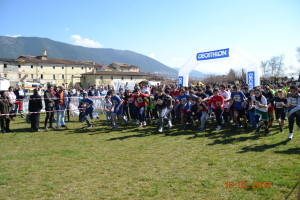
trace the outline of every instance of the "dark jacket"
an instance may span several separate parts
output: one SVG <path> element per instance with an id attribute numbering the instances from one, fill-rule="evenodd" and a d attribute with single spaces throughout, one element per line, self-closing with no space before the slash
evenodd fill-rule
<path id="1" fill-rule="evenodd" d="M 42 102 L 41 96 L 37 94 L 38 95 L 31 95 L 29 101 L 29 112 L 40 112 L 43 107 Z"/>
<path id="2" fill-rule="evenodd" d="M 7 97 L 4 98 L 0 97 L 0 113 L 3 114 L 9 114 L 10 111 L 10 107 L 9 98 Z M 7 118 L 10 116 L 8 115 L 3 115 L 3 116 L 1 115 L 0 117 L 3 118 Z"/>
<path id="3" fill-rule="evenodd" d="M 26 93 L 24 89 L 23 88 L 24 96 L 22 94 L 22 97 L 19 93 L 19 90 L 15 90 L 14 92 L 16 96 L 16 100 L 18 101 L 19 100 L 20 101 L 24 99 L 25 97 L 26 99 Z"/>
<path id="4" fill-rule="evenodd" d="M 47 108 L 51 108 L 55 107 L 55 104 L 56 96 L 52 93 L 47 90 L 44 92 L 44 97 L 45 107 Z"/>

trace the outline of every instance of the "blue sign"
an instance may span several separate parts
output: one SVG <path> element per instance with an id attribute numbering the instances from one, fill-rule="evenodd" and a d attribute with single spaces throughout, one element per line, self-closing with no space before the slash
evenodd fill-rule
<path id="1" fill-rule="evenodd" d="M 249 85 L 249 89 L 253 89 L 255 86 L 255 72 L 254 71 L 250 71 L 248 72 L 247 73 L 247 84 Z"/>
<path id="2" fill-rule="evenodd" d="M 183 76 L 179 76 L 178 79 L 178 86 L 183 86 Z"/>
<path id="3" fill-rule="evenodd" d="M 205 60 L 216 59 L 220 58 L 229 57 L 229 48 L 225 49 L 222 49 L 213 51 L 205 52 L 198 53 L 196 57 L 197 61 Z"/>

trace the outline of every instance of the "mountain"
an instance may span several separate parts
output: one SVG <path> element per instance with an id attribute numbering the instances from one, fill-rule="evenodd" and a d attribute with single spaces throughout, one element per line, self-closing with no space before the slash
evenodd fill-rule
<path id="1" fill-rule="evenodd" d="M 205 78 L 209 76 L 209 75 L 199 71 L 193 70 L 191 71 L 189 76 L 192 78 Z"/>
<path id="2" fill-rule="evenodd" d="M 139 66 L 142 72 L 149 72 L 159 74 L 163 74 L 170 77 L 177 77 L 177 72 L 176 70 L 161 63 L 156 60 L 141 54 L 132 51 L 126 50 L 120 50 L 105 48 L 90 48 L 72 45 L 64 43 L 51 40 L 46 38 L 32 37 L 20 37 L 14 38 L 12 37 L 0 36 L 0 58 L 9 58 L 13 59 L 17 58 L 21 55 L 28 55 L 37 56 L 42 54 L 43 50 L 47 50 L 47 54 L 49 58 L 67 59 L 81 61 L 94 61 L 100 64 L 108 65 L 114 62 L 125 63 L 133 65 Z"/>
<path id="3" fill-rule="evenodd" d="M 201 78 L 199 79 L 205 78 L 209 76 L 209 74 L 206 74 L 202 72 L 196 70 L 192 70 L 189 75 L 190 78 L 197 78 L 195 79 Z M 178 71 L 180 68 L 172 68 Z"/>

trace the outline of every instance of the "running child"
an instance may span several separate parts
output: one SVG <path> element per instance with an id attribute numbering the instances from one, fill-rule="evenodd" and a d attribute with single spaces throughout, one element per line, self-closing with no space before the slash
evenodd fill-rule
<path id="1" fill-rule="evenodd" d="M 216 129 L 217 130 L 221 130 L 222 120 L 222 113 L 224 109 L 224 97 L 220 95 L 219 96 L 219 91 L 218 89 L 214 89 L 213 91 L 213 95 L 207 103 L 210 108 L 211 103 L 212 104 L 214 105 L 214 109 L 213 110 L 216 116 L 217 124 L 218 125 Z"/>
<path id="2" fill-rule="evenodd" d="M 284 96 L 284 92 L 282 90 L 278 90 L 277 93 L 277 97 L 276 95 L 274 99 L 275 113 L 276 119 L 279 124 L 279 129 L 281 133 L 283 133 L 283 129 L 286 115 L 285 108 L 287 103 L 287 99 Z"/>
<path id="3" fill-rule="evenodd" d="M 88 118 L 89 115 L 92 119 L 92 114 L 94 109 L 94 105 L 93 105 L 94 103 L 92 99 L 88 98 L 88 94 L 87 93 L 83 93 L 83 98 L 80 102 L 80 106 L 82 109 L 83 113 L 82 117 L 82 121 L 86 121 L 87 125 L 88 125 L 86 129 L 90 129 L 92 126 L 89 121 Z"/>
<path id="4" fill-rule="evenodd" d="M 145 126 L 146 126 L 145 111 L 147 104 L 147 100 L 145 99 L 149 97 L 149 95 L 142 93 L 141 94 L 141 89 L 137 89 L 134 91 L 134 95 L 132 96 L 134 99 L 135 106 L 137 107 L 136 113 L 139 119 L 138 121 L 137 119 L 137 123 L 140 127 Z"/>
<path id="5" fill-rule="evenodd" d="M 198 119 L 200 123 L 200 128 L 199 132 L 204 132 L 205 130 L 205 126 L 206 118 L 208 111 L 208 109 L 206 101 L 203 100 L 199 97 L 197 100 L 197 109 L 196 114 Z"/>
<path id="6" fill-rule="evenodd" d="M 106 113 L 106 120 L 107 122 L 112 120 L 112 110 L 111 112 L 112 108 L 112 104 L 111 100 L 109 96 L 105 96 L 104 109 L 104 110 Z"/>
<path id="7" fill-rule="evenodd" d="M 262 94 L 260 89 L 258 88 L 256 88 L 254 92 L 255 95 L 252 98 L 251 104 L 250 107 L 254 106 L 255 103 L 255 118 L 257 125 L 256 133 L 259 133 L 262 125 L 261 126 L 260 121 L 263 121 L 265 129 L 265 134 L 269 134 L 268 123 L 269 118 L 268 113 L 268 107 L 267 100 Z"/>
<path id="8" fill-rule="evenodd" d="M 177 98 L 177 99 L 179 103 L 178 108 L 180 112 L 180 121 L 183 128 L 184 126 L 185 121 L 184 117 L 187 113 L 187 109 L 185 109 L 184 107 L 188 108 L 189 104 L 190 106 L 190 101 L 188 105 L 187 103 L 189 95 L 186 94 L 186 90 L 185 89 L 181 89 L 180 91 L 180 95 Z"/>
<path id="9" fill-rule="evenodd" d="M 123 100 L 117 95 L 116 94 L 114 90 L 112 90 L 110 94 L 111 98 L 111 101 L 113 105 L 112 106 L 112 121 L 113 129 L 118 129 L 118 125 L 116 123 L 118 117 L 119 120 L 123 119 L 122 115 L 123 111 Z"/>
<path id="10" fill-rule="evenodd" d="M 239 118 L 242 117 L 243 117 L 245 126 L 244 128 L 246 129 L 247 127 L 247 120 L 245 112 L 246 106 L 246 102 L 245 104 L 246 98 L 243 92 L 239 90 L 240 89 L 236 86 L 233 86 L 233 90 L 231 93 L 231 104 L 229 105 L 229 109 L 233 104 L 234 110 L 234 116 L 235 128 L 240 128 L 241 126 L 239 122 Z"/>
<path id="11" fill-rule="evenodd" d="M 158 88 L 157 90 L 157 94 L 154 97 L 154 105 L 155 105 L 158 112 L 159 113 L 158 116 L 159 122 L 158 120 L 159 126 L 159 132 L 163 132 L 164 119 L 166 116 L 168 110 L 167 105 L 167 98 L 165 94 L 164 93 L 162 88 Z"/>
<path id="12" fill-rule="evenodd" d="M 288 140 L 293 138 L 293 129 L 295 120 L 296 118 L 296 123 L 298 127 L 297 129 L 299 132 L 300 128 L 300 99 L 298 91 L 296 86 L 291 86 L 290 88 L 290 92 L 288 95 L 288 104 L 287 102 L 288 112 L 289 130 Z"/>
<path id="13" fill-rule="evenodd" d="M 268 105 L 268 110 L 270 118 L 269 121 L 269 125 L 272 125 L 274 120 L 274 95 L 271 90 L 269 86 L 265 86 L 263 91 L 262 94 L 267 99 Z"/>
<path id="14" fill-rule="evenodd" d="M 167 111 L 165 119 L 169 120 L 168 121 L 168 127 L 169 129 L 172 128 L 172 118 L 171 114 L 173 107 L 175 101 L 173 99 L 170 95 L 170 90 L 171 89 L 167 88 L 165 90 L 166 97 L 167 107 Z"/>
<path id="15" fill-rule="evenodd" d="M 229 107 L 231 99 L 230 98 L 230 94 L 225 90 L 225 88 L 226 90 L 225 85 L 220 85 L 220 88 L 219 93 L 222 97 L 223 95 L 224 101 L 224 110 L 227 110 Z M 229 112 L 223 112 L 222 116 L 223 118 L 223 124 L 227 123 L 228 121 L 229 123 Z"/>

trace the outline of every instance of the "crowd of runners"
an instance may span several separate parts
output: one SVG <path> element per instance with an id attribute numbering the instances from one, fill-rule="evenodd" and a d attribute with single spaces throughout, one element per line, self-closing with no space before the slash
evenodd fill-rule
<path id="1" fill-rule="evenodd" d="M 63 86 L 55 87 L 49 85 L 43 95 L 39 90 L 34 90 L 34 94 L 29 99 L 29 108 L 31 125 L 32 131 L 39 131 L 39 123 L 40 113 L 43 106 L 41 101 L 44 101 L 46 116 L 44 124 L 44 129 L 53 128 L 58 129 L 65 126 L 65 114 L 70 115 L 70 99 L 76 97 L 74 101 L 78 101 L 79 121 L 87 123 L 87 129 L 92 127 L 89 118 L 94 119 L 94 97 L 103 98 L 104 100 L 102 108 L 106 116 L 106 120 L 112 125 L 112 129 L 116 130 L 122 121 L 125 127 L 127 123 L 135 123 L 138 127 L 151 126 L 157 126 L 157 132 L 163 132 L 167 126 L 170 130 L 174 124 L 179 124 L 181 129 L 188 129 L 194 126 L 199 126 L 199 132 L 205 132 L 208 120 L 212 120 L 217 132 L 226 127 L 232 127 L 232 129 L 248 129 L 252 128 L 258 134 L 261 132 L 268 135 L 270 126 L 278 127 L 278 130 L 283 133 L 285 130 L 285 120 L 288 119 L 288 139 L 293 139 L 294 125 L 296 121 L 296 129 L 300 132 L 300 87 L 293 83 L 289 87 L 266 85 L 249 90 L 248 85 L 239 86 L 237 85 L 219 85 L 209 86 L 198 85 L 186 87 L 178 87 L 175 85 L 160 85 L 149 87 L 140 87 L 137 84 L 132 91 L 126 85 L 115 90 L 107 88 L 97 88 L 93 86 L 86 90 L 78 89 L 79 90 L 71 89 L 67 92 Z M 11 131 L 9 127 L 9 121 L 15 117 L 18 109 L 21 105 L 23 92 L 22 88 L 12 89 L 10 87 L 8 92 L 0 91 L 1 128 L 3 133 Z M 57 126 L 53 126 L 54 116 Z M 21 110 L 20 114 L 23 115 Z"/>
<path id="2" fill-rule="evenodd" d="M 259 134 L 263 128 L 264 134 L 269 134 L 269 126 L 275 126 L 275 118 L 280 132 L 284 132 L 284 128 L 286 117 L 288 118 L 288 138 L 292 140 L 295 121 L 299 132 L 300 128 L 300 104 L 299 89 L 296 85 L 292 85 L 288 88 L 284 88 L 280 85 L 275 89 L 267 85 L 262 87 L 256 87 L 249 91 L 247 84 L 243 86 L 219 85 L 213 88 L 208 85 L 205 87 L 198 86 L 192 87 L 182 87 L 178 88 L 173 85 L 169 86 L 163 86 L 153 87 L 142 94 L 141 89 L 137 88 L 132 91 L 120 89 L 117 95 L 115 91 L 111 91 L 105 98 L 106 120 L 112 120 L 113 129 L 118 129 L 117 123 L 120 119 L 126 121 L 131 120 L 141 127 L 147 125 L 147 122 L 153 121 L 157 123 L 158 128 L 158 132 L 163 132 L 165 124 L 171 129 L 173 123 L 180 123 L 180 128 L 184 129 L 199 123 L 199 131 L 204 133 L 206 129 L 207 120 L 211 119 L 215 119 L 216 123 L 216 130 L 219 131 L 225 126 L 232 124 L 232 128 L 235 129 L 252 127 Z"/>

